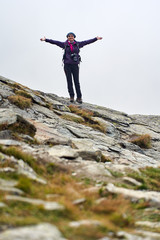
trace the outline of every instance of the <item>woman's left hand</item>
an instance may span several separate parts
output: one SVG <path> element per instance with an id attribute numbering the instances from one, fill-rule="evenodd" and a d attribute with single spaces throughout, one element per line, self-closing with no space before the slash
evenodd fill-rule
<path id="1" fill-rule="evenodd" d="M 103 37 L 98 37 L 97 35 L 97 40 L 101 40 L 102 38 Z"/>

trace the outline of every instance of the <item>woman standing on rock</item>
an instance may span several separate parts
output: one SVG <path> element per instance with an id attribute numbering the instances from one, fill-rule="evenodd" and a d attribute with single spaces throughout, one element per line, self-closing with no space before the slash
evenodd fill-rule
<path id="1" fill-rule="evenodd" d="M 76 36 L 73 32 L 69 32 L 66 37 L 67 37 L 67 41 L 63 42 L 58 41 L 50 39 L 47 39 L 44 37 L 39 40 L 47 42 L 53 44 L 54 44 L 64 49 L 63 61 L 64 63 L 64 69 L 67 81 L 68 90 L 70 97 L 70 102 L 74 102 L 74 92 L 73 88 L 72 75 L 73 77 L 74 83 L 76 91 L 77 96 L 76 100 L 78 103 L 82 103 L 82 97 L 79 80 L 79 64 L 81 60 L 79 55 L 80 49 L 81 48 L 86 45 L 89 44 L 93 43 L 98 40 L 100 40 L 103 38 L 101 37 L 96 37 L 92 39 L 84 41 L 80 41 L 80 42 L 75 41 Z"/>

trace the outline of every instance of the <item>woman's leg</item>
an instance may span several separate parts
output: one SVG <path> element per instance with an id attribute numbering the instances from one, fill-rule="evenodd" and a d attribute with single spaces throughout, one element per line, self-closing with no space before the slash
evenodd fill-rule
<path id="1" fill-rule="evenodd" d="M 78 64 L 73 65 L 75 64 L 72 65 L 72 70 L 74 82 L 77 95 L 77 98 L 80 99 L 82 98 L 82 95 L 80 87 L 79 78 L 79 68 Z"/>
<path id="2" fill-rule="evenodd" d="M 67 81 L 68 93 L 69 91 L 70 98 L 74 98 L 74 93 L 72 79 L 72 72 L 71 65 L 69 64 L 65 64 L 64 67 L 64 69 Z"/>

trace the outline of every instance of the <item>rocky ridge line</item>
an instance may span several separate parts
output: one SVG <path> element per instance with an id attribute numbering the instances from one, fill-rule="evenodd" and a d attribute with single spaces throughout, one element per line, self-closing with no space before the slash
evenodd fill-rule
<path id="1" fill-rule="evenodd" d="M 60 163 L 69 168 L 72 169 L 73 175 L 87 177 L 101 182 L 106 181 L 116 172 L 123 174 L 134 171 L 138 173 L 140 168 L 151 167 L 158 168 L 160 165 L 160 116 L 129 115 L 125 113 L 87 103 L 80 105 L 76 105 L 80 108 L 94 113 L 92 120 L 103 126 L 104 132 L 95 129 L 75 121 L 75 119 L 84 122 L 84 118 L 71 113 L 69 100 L 55 95 L 56 94 L 47 94 L 39 91 L 35 91 L 4 77 L 0 77 L 0 126 L 3 126 L 0 130 L 0 144 L 3 146 L 18 146 L 22 148 L 24 152 L 29 153 L 33 156 L 39 159 L 47 159 L 47 161 L 52 163 L 56 162 Z M 40 178 L 34 170 L 21 159 L 20 161 L 12 156 L 10 160 L 13 166 L 12 168 L 0 168 L 0 172 L 16 172 L 26 175 L 28 178 L 33 179 L 41 184 L 48 184 L 44 179 Z M 22 109 L 10 102 L 9 97 L 17 95 L 17 91 L 24 91 L 30 96 L 32 103 L 30 107 Z M 144 149 L 130 142 L 133 135 L 149 134 L 151 137 L 151 148 Z M 106 190 L 113 193 L 118 192 L 124 193 L 123 188 L 114 187 L 114 179 Z M 22 193 L 8 182 L 10 188 L 9 192 L 21 195 Z M 18 134 L 21 139 L 21 142 L 12 135 L 17 126 L 21 126 Z M 131 198 L 137 199 L 138 190 L 132 190 Z M 134 239 L 134 236 L 127 236 L 127 233 L 123 233 L 126 239 Z M 6 157 L 5 153 L 1 153 L 0 160 L 3 161 Z M 40 143 L 38 145 L 30 144 L 35 141 L 34 138 Z M 156 203 L 159 207 L 160 201 L 157 194 Z M 155 238 L 143 237 L 143 239 L 158 239 L 156 234 Z M 0 183 L 0 189 L 3 190 L 4 182 Z M 2 240 L 6 240 L 5 233 L 2 233 Z M 66 116 L 74 119 L 74 121 L 67 120 Z M 12 198 L 9 194 L 8 199 L 15 200 L 15 196 Z M 120 233 L 117 233 L 116 239 L 120 238 Z M 152 203 L 154 195 L 150 197 Z M 133 178 L 132 184 L 136 185 Z M 18 199 L 23 199 L 23 197 L 16 197 Z M 54 239 L 62 239 L 61 236 Z M 144 194 L 147 196 L 147 190 Z M 103 160 L 109 159 L 110 161 Z M 33 199 L 33 202 L 37 200 Z M 112 237 L 109 239 L 115 239 Z"/>

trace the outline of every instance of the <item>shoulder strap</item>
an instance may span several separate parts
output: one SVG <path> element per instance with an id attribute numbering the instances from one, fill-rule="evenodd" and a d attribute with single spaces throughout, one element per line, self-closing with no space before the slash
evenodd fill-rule
<path id="1" fill-rule="evenodd" d="M 68 46 L 67 40 L 64 44 L 64 51 L 62 61 L 64 61 L 65 56 L 66 52 L 67 44 Z"/>
<path id="2" fill-rule="evenodd" d="M 76 40 L 75 42 L 80 53 L 80 51 L 79 44 Z"/>

